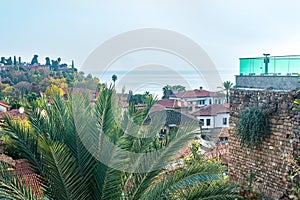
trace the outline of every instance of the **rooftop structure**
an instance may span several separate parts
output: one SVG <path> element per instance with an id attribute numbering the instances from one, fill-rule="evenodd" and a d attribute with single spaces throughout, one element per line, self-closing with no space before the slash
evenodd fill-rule
<path id="1" fill-rule="evenodd" d="M 300 55 L 282 56 L 269 56 L 269 54 L 265 54 L 264 53 L 265 57 L 242 58 L 240 58 L 240 75 L 272 75 L 283 76 L 285 75 L 290 76 L 297 76 L 300 71 Z"/>
<path id="2" fill-rule="evenodd" d="M 282 56 L 268 56 L 271 54 L 264 54 L 264 57 L 244 58 L 240 58 L 240 75 L 236 75 L 236 88 L 251 88 L 264 89 L 287 90 L 294 90 L 299 88 L 298 80 L 299 80 L 298 75 L 300 71 L 300 55 Z"/>

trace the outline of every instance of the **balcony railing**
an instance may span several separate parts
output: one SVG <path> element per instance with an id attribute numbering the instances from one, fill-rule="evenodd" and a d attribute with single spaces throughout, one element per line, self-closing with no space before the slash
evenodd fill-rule
<path id="1" fill-rule="evenodd" d="M 248 58 L 240 58 L 240 75 L 255 76 L 261 76 L 259 75 L 268 76 L 297 76 L 300 71 L 300 55 L 295 55 L 293 56 L 277 56 L 269 57 L 268 69 L 266 74 L 264 59 L 266 57 Z"/>

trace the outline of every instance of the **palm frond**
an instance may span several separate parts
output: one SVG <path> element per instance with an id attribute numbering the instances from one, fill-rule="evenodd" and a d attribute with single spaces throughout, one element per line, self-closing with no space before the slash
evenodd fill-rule
<path id="1" fill-rule="evenodd" d="M 161 174 L 158 180 L 154 180 L 150 186 L 142 195 L 142 199 L 157 199 L 161 197 L 166 197 L 175 193 L 176 193 L 183 188 L 189 188 L 196 184 L 207 182 L 209 183 L 213 181 L 221 180 L 221 175 L 222 169 L 219 163 L 208 163 L 204 162 L 202 163 L 195 163 L 190 166 L 175 170 L 175 171 L 166 172 Z"/>
<path id="2" fill-rule="evenodd" d="M 20 152 L 24 158 L 25 158 L 29 161 L 39 175 L 41 173 L 42 167 L 40 160 L 41 155 L 40 154 L 38 150 L 38 143 L 39 137 L 32 132 L 31 128 L 26 125 L 20 121 L 13 120 L 9 115 L 5 116 L 5 124 L 2 129 L 4 129 L 6 134 L 13 140 L 15 144 L 16 150 Z"/>
<path id="3" fill-rule="evenodd" d="M 68 148 L 63 144 L 56 142 L 48 143 L 44 140 L 41 144 L 41 150 L 43 157 L 42 161 L 44 165 L 43 177 L 45 184 L 44 186 L 46 191 L 45 194 L 51 198 L 64 200 L 63 199 L 69 200 L 70 199 L 84 199 L 88 196 L 87 187 L 83 179 L 80 175 L 78 167 L 75 159 L 72 155 Z"/>
<path id="4" fill-rule="evenodd" d="M 195 186 L 188 188 L 181 189 L 180 195 L 180 198 L 188 200 L 193 200 L 197 199 L 206 200 L 231 200 L 244 199 L 239 195 L 238 191 L 237 186 L 233 184 L 221 182 L 215 182 L 208 184 L 196 184 Z"/>
<path id="5" fill-rule="evenodd" d="M 138 154 L 136 158 L 130 162 L 134 163 L 133 169 L 137 172 L 143 172 L 138 174 L 135 174 L 136 178 L 136 185 L 129 195 L 131 199 L 139 199 L 145 192 L 150 186 L 150 184 L 154 179 L 165 167 L 179 150 L 187 144 L 187 142 L 191 140 L 194 136 L 193 130 L 198 126 L 198 122 L 192 119 L 182 123 L 178 130 L 174 133 L 174 136 L 167 143 L 163 148 L 158 150 L 143 154 Z"/>

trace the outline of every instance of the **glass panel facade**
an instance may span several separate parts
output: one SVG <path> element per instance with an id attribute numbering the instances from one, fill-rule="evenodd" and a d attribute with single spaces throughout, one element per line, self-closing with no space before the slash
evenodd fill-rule
<path id="1" fill-rule="evenodd" d="M 268 72 L 268 74 L 273 75 L 273 74 L 282 75 L 298 75 L 299 72 L 300 74 L 300 55 L 298 56 L 287 56 L 269 57 Z M 265 57 L 260 57 L 258 58 L 240 58 L 240 74 L 243 75 L 258 75 L 265 74 L 265 65 L 264 61 Z"/>

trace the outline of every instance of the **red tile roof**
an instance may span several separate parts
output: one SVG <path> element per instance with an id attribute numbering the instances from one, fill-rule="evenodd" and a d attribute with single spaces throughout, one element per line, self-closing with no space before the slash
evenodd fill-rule
<path id="1" fill-rule="evenodd" d="M 25 159 L 18 159 L 16 160 L 15 161 L 15 169 L 16 173 L 20 176 L 21 180 L 24 181 L 27 186 L 30 186 L 35 196 L 39 198 L 43 196 L 41 180 L 41 177 L 33 172 L 33 170 L 31 166 L 27 160 Z"/>
<path id="2" fill-rule="evenodd" d="M 214 116 L 221 113 L 229 113 L 230 111 L 229 107 L 228 109 L 224 104 L 213 104 L 211 105 L 199 108 L 200 109 L 196 111 L 191 114 L 191 115 L 196 116 Z"/>
<path id="3" fill-rule="evenodd" d="M 218 93 L 216 92 L 211 92 L 206 90 L 202 90 L 196 89 L 194 90 L 192 90 L 176 94 L 170 95 L 170 97 L 185 98 L 189 98 L 206 97 L 214 97 L 218 96 Z"/>
<path id="4" fill-rule="evenodd" d="M 20 181 L 24 182 L 26 185 L 27 186 L 31 187 L 32 190 L 35 197 L 40 198 L 44 196 L 42 190 L 41 177 L 33 172 L 33 170 L 29 163 L 26 159 L 20 159 L 14 160 L 10 157 L 3 154 L 1 155 L 0 156 L 0 160 L 5 162 L 11 165 L 14 173 L 19 177 Z"/>
<path id="5" fill-rule="evenodd" d="M 174 104 L 175 100 L 169 99 L 163 99 L 158 101 L 157 100 L 156 104 L 166 108 L 173 108 L 174 106 Z"/>
<path id="6" fill-rule="evenodd" d="M 174 108 L 172 109 L 179 108 L 185 108 L 189 106 L 190 104 L 188 102 L 178 101 L 180 100 L 168 99 L 162 99 L 164 100 L 159 100 L 156 104 L 160 105 L 166 108 Z"/>
<path id="7" fill-rule="evenodd" d="M 13 109 L 11 110 L 10 110 L 6 112 L 0 112 L 0 119 L 4 119 L 5 114 L 6 114 L 13 118 L 17 118 L 24 119 L 26 118 L 26 114 L 24 113 L 21 114 L 19 111 L 19 109 Z"/>
<path id="8" fill-rule="evenodd" d="M 158 101 L 152 106 L 151 111 L 151 112 L 167 110 L 168 109 L 178 109 L 191 107 L 193 106 L 192 104 L 188 102 L 184 102 L 179 100 L 169 99 L 163 99 Z"/>
<path id="9" fill-rule="evenodd" d="M 229 152 L 229 148 L 228 143 L 219 143 L 214 149 L 206 154 L 204 159 L 206 160 L 216 158 L 220 158 L 221 162 L 225 164 L 228 164 L 229 158 L 228 154 Z"/>
<path id="10" fill-rule="evenodd" d="M 219 135 L 219 137 L 229 137 L 229 128 L 227 127 L 223 127 Z"/>
<path id="11" fill-rule="evenodd" d="M 9 109 L 10 107 L 8 103 L 3 101 L 0 101 L 0 105 Z"/>

